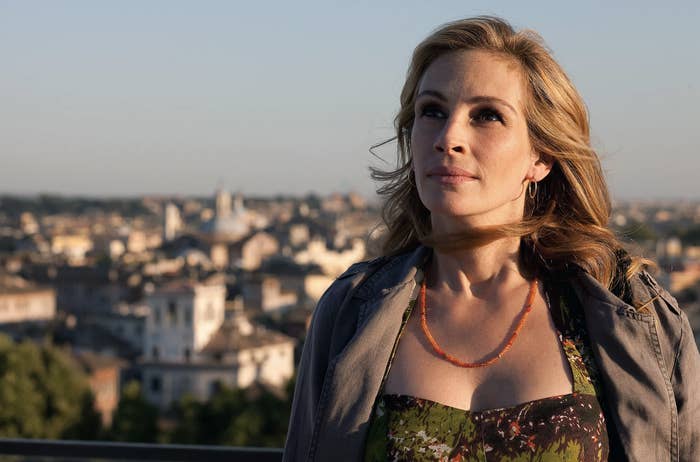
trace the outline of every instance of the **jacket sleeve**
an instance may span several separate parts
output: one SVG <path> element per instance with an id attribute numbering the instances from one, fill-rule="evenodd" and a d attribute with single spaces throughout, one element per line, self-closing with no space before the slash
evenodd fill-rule
<path id="1" fill-rule="evenodd" d="M 317 418 L 317 411 L 328 369 L 334 324 L 340 307 L 348 295 L 353 284 L 353 274 L 345 273 L 331 285 L 320 299 L 313 313 L 303 348 L 298 368 L 290 419 L 284 451 L 283 462 L 306 460 L 311 449 L 312 437 Z"/>
<path id="2" fill-rule="evenodd" d="M 681 311 L 681 333 L 672 380 L 678 413 L 679 443 L 679 461 L 695 461 L 700 460 L 700 354 L 690 325 L 686 314 Z"/>

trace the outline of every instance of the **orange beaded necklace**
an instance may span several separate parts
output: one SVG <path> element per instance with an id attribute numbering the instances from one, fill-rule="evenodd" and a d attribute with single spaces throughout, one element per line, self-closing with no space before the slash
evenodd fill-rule
<path id="1" fill-rule="evenodd" d="M 494 363 L 504 356 L 506 352 L 510 349 L 523 325 L 528 314 L 530 313 L 536 292 L 537 284 L 536 278 L 532 281 L 526 302 L 517 324 L 504 347 L 494 356 L 483 361 L 471 363 L 461 361 L 443 350 L 438 344 L 428 329 L 426 309 L 426 281 L 424 277 L 421 287 L 420 297 L 421 328 L 436 354 L 453 364 L 460 367 L 469 368 L 474 368 L 487 366 Z"/>

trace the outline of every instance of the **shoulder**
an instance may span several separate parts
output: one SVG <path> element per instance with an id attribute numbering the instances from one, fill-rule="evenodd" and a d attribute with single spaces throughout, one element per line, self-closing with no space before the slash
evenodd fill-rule
<path id="1" fill-rule="evenodd" d="M 326 304 L 329 302 L 339 302 L 346 298 L 347 295 L 362 284 L 367 278 L 376 272 L 389 261 L 391 257 L 386 257 L 382 256 L 369 260 L 358 262 L 352 265 L 336 278 L 334 282 L 330 285 L 324 294 L 319 304 Z"/>
<path id="2" fill-rule="evenodd" d="M 374 259 L 358 262 L 352 265 L 336 278 L 326 290 L 318 302 L 314 310 L 312 321 L 312 328 L 318 329 L 322 324 L 325 330 L 335 320 L 357 290 L 366 280 L 370 275 L 374 273 L 384 265 L 389 257 L 379 257 Z"/>
<path id="3" fill-rule="evenodd" d="M 352 265 L 340 275 L 336 278 L 336 282 L 345 280 L 359 274 L 365 274 L 371 271 L 375 268 L 377 268 L 384 264 L 388 260 L 392 257 L 384 256 L 380 256 L 369 260 L 358 262 Z"/>
<path id="4" fill-rule="evenodd" d="M 682 316 L 683 314 L 676 299 L 663 287 L 659 284 L 653 276 L 644 270 L 637 273 L 631 278 L 629 282 L 632 300 L 631 303 L 637 311 L 643 311 L 649 308 L 656 308 L 656 311 L 661 310 L 668 311 L 675 316 Z"/>
<path id="5" fill-rule="evenodd" d="M 673 356 L 680 346 L 682 338 L 692 334 L 687 316 L 680 308 L 675 298 L 657 282 L 655 278 L 646 271 L 641 271 L 633 275 L 627 282 L 627 290 L 624 298 L 605 287 L 587 273 L 580 271 L 571 280 L 586 313 L 607 312 L 618 314 L 609 319 L 616 320 L 631 319 L 647 322 L 670 362 L 673 362 Z"/>
<path id="6" fill-rule="evenodd" d="M 572 283 L 582 300 L 593 300 L 617 307 L 632 308 L 636 311 L 642 313 L 663 312 L 675 316 L 681 316 L 682 312 L 675 298 L 657 282 L 655 278 L 645 270 L 635 273 L 630 279 L 625 281 L 624 289 L 617 288 L 609 289 L 583 270 L 579 270 L 572 273 L 568 279 Z"/>
<path id="7" fill-rule="evenodd" d="M 633 296 L 632 304 L 637 313 L 654 316 L 655 321 L 653 326 L 660 340 L 665 342 L 677 353 L 686 339 L 694 337 L 693 331 L 686 313 L 681 309 L 676 299 L 646 271 L 641 271 L 630 280 L 630 285 Z"/>
<path id="8" fill-rule="evenodd" d="M 383 291 L 404 283 L 413 277 L 417 268 L 421 267 L 432 253 L 430 248 L 419 246 L 419 247 L 397 255 L 383 256 L 353 264 L 332 283 L 328 290 L 329 295 L 338 296 L 354 288 L 359 289 L 355 295 L 359 298 L 368 299 Z"/>
<path id="9" fill-rule="evenodd" d="M 382 256 L 353 264 L 332 283 L 321 298 L 315 310 L 314 317 L 335 319 L 348 307 L 352 308 L 355 304 L 349 302 L 353 299 L 359 302 L 372 299 L 385 292 L 412 280 L 417 270 L 431 253 L 431 249 L 424 247 L 419 247 L 405 253 L 389 256 Z"/>

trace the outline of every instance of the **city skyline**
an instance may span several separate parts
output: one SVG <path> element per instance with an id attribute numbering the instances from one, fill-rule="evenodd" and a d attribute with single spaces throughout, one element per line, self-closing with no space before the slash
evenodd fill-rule
<path id="1" fill-rule="evenodd" d="M 700 64 L 694 59 L 694 26 L 700 18 L 700 7 L 691 2 L 637 3 L 629 6 L 502 3 L 497 7 L 485 2 L 444 2 L 439 9 L 417 2 L 362 3 L 347 5 L 312 2 L 238 6 L 227 2 L 122 2 L 111 4 L 80 1 L 43 2 L 0 1 L 0 53 L 6 66 L 0 78 L 0 194 L 47 194 L 111 197 L 154 195 L 208 196 L 218 186 L 256 196 L 356 191 L 371 198 L 376 187 L 369 178 L 368 166 L 384 166 L 368 149 L 389 136 L 411 50 L 433 29 L 446 21 L 479 14 L 499 14 L 517 27 L 537 29 L 578 88 L 590 110 L 593 143 L 601 157 L 614 199 L 653 198 L 700 199 L 698 182 L 700 135 L 693 123 L 698 120 Z M 388 162 L 394 160 L 394 144 L 377 150 Z"/>

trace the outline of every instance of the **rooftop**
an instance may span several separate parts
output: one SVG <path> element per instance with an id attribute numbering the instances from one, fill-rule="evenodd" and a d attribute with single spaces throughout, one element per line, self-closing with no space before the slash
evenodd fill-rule
<path id="1" fill-rule="evenodd" d="M 281 333 L 270 330 L 258 324 L 253 323 L 249 321 L 241 314 L 232 319 L 226 320 L 204 348 L 202 354 L 215 355 L 272 345 L 295 342 L 294 339 Z"/>

